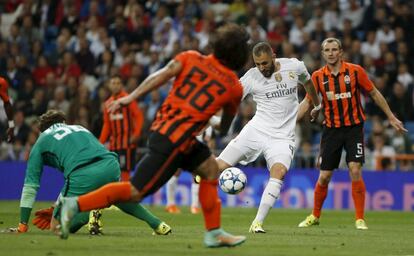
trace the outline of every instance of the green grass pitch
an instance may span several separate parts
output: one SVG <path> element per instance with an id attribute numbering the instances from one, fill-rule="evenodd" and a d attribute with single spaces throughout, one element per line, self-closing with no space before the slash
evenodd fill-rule
<path id="1" fill-rule="evenodd" d="M 103 221 L 105 236 L 90 236 L 84 228 L 76 234 L 71 235 L 68 240 L 61 240 L 50 232 L 42 231 L 31 225 L 28 234 L 0 234 L 0 255 L 30 255 L 61 256 L 96 255 L 100 256 L 131 255 L 149 255 L 153 256 L 164 255 L 233 255 L 237 256 L 246 255 L 362 255 L 414 255 L 414 214 L 410 212 L 367 212 L 366 217 L 369 230 L 361 231 L 354 229 L 353 211 L 324 211 L 320 226 L 303 229 L 297 228 L 297 224 L 308 214 L 310 210 L 297 210 L 273 209 L 265 222 L 266 234 L 251 234 L 247 233 L 251 220 L 255 217 L 256 209 L 248 208 L 223 208 L 222 213 L 222 226 L 230 233 L 247 235 L 247 241 L 241 246 L 233 248 L 227 248 L 209 249 L 204 247 L 202 241 L 204 233 L 202 215 L 191 215 L 188 208 L 183 207 L 181 214 L 172 215 L 164 212 L 162 207 L 147 207 L 173 227 L 173 233 L 168 236 L 151 236 L 152 231 L 146 224 L 118 211 L 104 211 Z M 18 202 L 0 201 L 0 229 L 16 226 L 19 220 L 19 209 Z M 47 207 L 51 204 L 43 202 L 35 204 L 35 210 Z"/>

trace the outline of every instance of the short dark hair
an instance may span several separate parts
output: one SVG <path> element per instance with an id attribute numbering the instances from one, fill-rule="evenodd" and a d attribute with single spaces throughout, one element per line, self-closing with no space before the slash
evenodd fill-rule
<path id="1" fill-rule="evenodd" d="M 253 48 L 253 53 L 255 56 L 259 56 L 264 53 L 268 55 L 272 56 L 273 53 L 272 48 L 269 43 L 265 42 L 258 42 Z"/>
<path id="2" fill-rule="evenodd" d="M 39 128 L 42 133 L 44 131 L 54 124 L 58 123 L 62 123 L 66 122 L 66 116 L 64 112 L 63 111 L 51 109 L 52 110 L 49 110 L 45 113 L 39 117 Z"/>
<path id="3" fill-rule="evenodd" d="M 209 42 L 212 47 L 213 53 L 220 62 L 231 69 L 236 71 L 242 68 L 245 64 L 248 58 L 249 54 L 249 47 L 247 43 L 249 39 L 249 35 L 246 30 L 242 27 L 233 23 L 228 23 L 216 29 L 216 31 L 211 37 Z"/>
<path id="4" fill-rule="evenodd" d="M 333 42 L 337 43 L 340 50 L 342 49 L 342 44 L 340 40 L 336 38 L 332 37 L 328 37 L 330 38 L 326 38 L 321 44 L 321 50 L 323 50 L 325 45 L 328 43 L 332 43 Z"/>

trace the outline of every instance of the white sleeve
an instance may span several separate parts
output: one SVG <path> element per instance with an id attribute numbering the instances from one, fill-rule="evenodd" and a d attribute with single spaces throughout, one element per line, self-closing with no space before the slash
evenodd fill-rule
<path id="1" fill-rule="evenodd" d="M 239 79 L 242 85 L 243 89 L 243 95 L 242 100 L 249 94 L 251 93 L 252 87 L 252 80 L 250 75 L 248 74 L 250 73 L 249 71 Z"/>
<path id="2" fill-rule="evenodd" d="M 296 59 L 297 63 L 297 68 L 298 82 L 302 84 L 302 85 L 306 83 L 307 81 L 311 79 L 311 77 L 303 61 L 300 61 Z"/>

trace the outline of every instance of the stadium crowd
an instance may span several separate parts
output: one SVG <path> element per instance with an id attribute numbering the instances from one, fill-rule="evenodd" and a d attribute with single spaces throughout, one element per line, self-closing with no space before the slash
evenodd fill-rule
<path id="1" fill-rule="evenodd" d="M 0 112 L 0 133 L 3 137 L 0 147 L 0 160 L 26 160 L 38 135 L 35 120 L 48 109 L 59 109 L 67 113 L 69 122 L 83 125 L 99 137 L 102 126 L 103 104 L 110 94 L 107 84 L 110 77 L 117 74 L 122 78 L 128 93 L 149 75 L 162 67 L 174 56 L 181 51 L 192 49 L 206 53 L 210 51 L 208 44 L 209 33 L 222 24 L 229 21 L 245 25 L 251 37 L 251 43 L 268 40 L 279 57 L 294 57 L 304 61 L 310 73 L 318 69 L 323 65 L 320 52 L 320 43 L 327 37 L 341 38 L 344 49 L 344 59 L 364 67 L 380 92 L 384 95 L 398 119 L 402 120 L 410 131 L 406 134 L 396 134 L 390 129 L 382 112 L 367 96 L 363 97 L 367 118 L 365 130 L 367 148 L 365 169 L 387 169 L 414 170 L 413 160 L 394 161 L 395 154 L 409 154 L 414 150 L 412 144 L 414 137 L 414 53 L 409 46 L 414 38 L 414 30 L 410 29 L 414 21 L 414 5 L 412 1 L 385 0 L 291 1 L 286 0 L 224 1 L 179 0 L 173 1 L 103 0 L 7 0 L 0 5 L 0 75 L 10 83 L 9 92 L 15 108 L 15 139 L 13 144 L 7 144 L 4 137 L 7 126 L 7 119 L 4 113 Z M 312 124 L 307 120 L 302 120 L 297 127 L 299 149 L 294 162 L 294 167 L 307 168 L 315 167 L 318 150 L 322 120 Z M 139 105 L 145 116 L 144 129 L 139 145 L 144 148 L 149 125 L 168 92 L 170 83 L 139 100 Z M 247 98 L 243 103 L 227 137 L 214 140 L 218 152 L 235 136 L 254 114 L 255 107 L 251 99 Z M 304 89 L 299 87 L 300 100 L 304 97 Z M 388 156 L 378 162 L 378 155 Z M 259 159 L 255 165 L 264 165 Z M 251 60 L 246 69 L 253 65 Z"/>

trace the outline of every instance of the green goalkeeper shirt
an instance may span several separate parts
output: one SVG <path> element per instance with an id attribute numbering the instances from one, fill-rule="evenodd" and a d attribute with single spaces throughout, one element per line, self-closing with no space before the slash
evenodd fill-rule
<path id="1" fill-rule="evenodd" d="M 21 211 L 21 223 L 27 223 L 40 185 L 40 181 L 44 165 L 53 167 L 61 171 L 66 179 L 73 170 L 80 167 L 97 160 L 98 158 L 113 157 L 115 154 L 109 151 L 84 127 L 77 125 L 69 125 L 62 123 L 53 125 L 43 132 L 41 134 L 32 148 L 28 161 L 23 190 L 20 203 Z"/>

